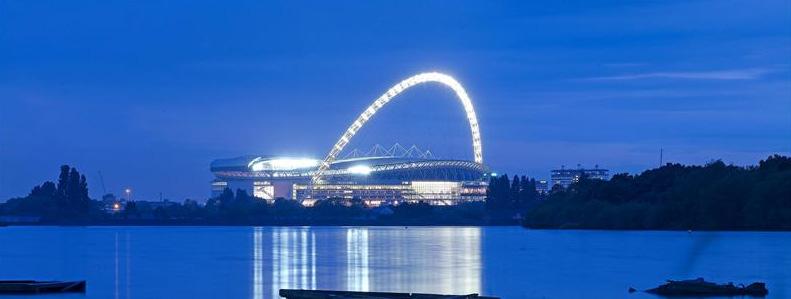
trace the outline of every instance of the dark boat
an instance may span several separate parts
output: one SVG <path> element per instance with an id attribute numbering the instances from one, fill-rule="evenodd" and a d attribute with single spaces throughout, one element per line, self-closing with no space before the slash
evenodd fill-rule
<path id="1" fill-rule="evenodd" d="M 24 280 L 0 280 L 0 294 L 29 294 L 50 293 L 73 292 L 85 292 L 86 288 L 86 281 L 46 281 Z"/>
<path id="2" fill-rule="evenodd" d="M 720 284 L 705 281 L 702 277 L 691 280 L 669 280 L 664 284 L 652 289 L 646 290 L 646 292 L 664 296 L 754 296 L 762 297 L 767 295 L 768 291 L 765 284 L 761 282 L 756 282 L 746 286 L 741 285 L 737 286 L 732 283 Z"/>
<path id="3" fill-rule="evenodd" d="M 481 296 L 477 294 L 457 295 L 423 294 L 419 293 L 402 293 L 380 292 L 363 292 L 341 291 L 319 290 L 308 290 L 282 289 L 278 292 L 280 296 L 289 299 L 375 299 L 461 299 L 500 299 L 496 297 Z"/>

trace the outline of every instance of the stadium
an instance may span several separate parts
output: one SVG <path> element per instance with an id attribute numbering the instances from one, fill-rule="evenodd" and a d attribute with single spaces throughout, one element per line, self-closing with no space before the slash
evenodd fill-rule
<path id="1" fill-rule="evenodd" d="M 270 201 L 280 198 L 295 200 L 307 206 L 314 205 L 316 201 L 331 198 L 359 200 L 370 206 L 390 204 L 425 202 L 434 205 L 449 205 L 484 200 L 489 170 L 483 163 L 482 146 L 477 117 L 469 97 L 459 82 L 447 75 L 439 73 L 422 73 L 401 81 L 375 100 L 345 131 L 323 160 L 302 157 L 248 156 L 212 161 L 210 168 L 215 177 L 212 183 L 212 196 L 216 196 L 226 189 L 234 190 L 241 189 L 258 198 Z M 422 151 L 415 146 L 406 149 L 398 143 L 386 149 L 378 144 L 364 154 L 355 149 L 341 159 L 336 159 L 358 131 L 377 111 L 403 91 L 422 83 L 439 83 L 452 89 L 464 108 L 472 135 L 473 160 L 437 159 L 428 151 Z"/>

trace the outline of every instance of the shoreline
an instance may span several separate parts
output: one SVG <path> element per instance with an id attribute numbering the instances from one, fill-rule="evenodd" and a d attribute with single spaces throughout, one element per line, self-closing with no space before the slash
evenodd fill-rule
<path id="1" fill-rule="evenodd" d="M 702 232 L 709 233 L 791 233 L 791 230 L 751 230 L 747 229 L 715 230 L 678 230 L 668 229 L 664 230 L 658 229 L 617 229 L 595 228 L 531 228 L 516 224 L 448 223 L 436 223 L 432 224 L 418 223 L 311 223 L 270 223 L 245 224 L 223 223 L 157 223 L 153 222 L 117 223 L 104 222 L 102 223 L 0 223 L 0 229 L 4 227 L 164 227 L 274 227 L 408 227 L 511 227 L 516 227 L 521 228 L 527 231 L 569 231 L 592 232 L 683 232 L 691 234 Z"/>

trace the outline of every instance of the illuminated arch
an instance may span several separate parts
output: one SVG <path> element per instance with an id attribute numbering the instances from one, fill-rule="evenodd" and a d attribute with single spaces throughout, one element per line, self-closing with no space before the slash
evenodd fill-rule
<path id="1" fill-rule="evenodd" d="M 473 149 L 474 161 L 479 164 L 483 165 L 482 145 L 477 117 L 470 98 L 465 90 L 460 83 L 450 76 L 445 74 L 433 72 L 419 74 L 406 79 L 393 86 L 371 104 L 348 128 L 331 149 L 326 157 L 319 166 L 312 179 L 312 183 L 320 183 L 323 173 L 330 168 L 331 163 L 335 161 L 336 157 L 350 141 L 359 129 L 380 109 L 398 95 L 413 86 L 424 83 L 433 82 L 440 83 L 452 89 L 463 106 L 468 120 L 471 132 Z"/>

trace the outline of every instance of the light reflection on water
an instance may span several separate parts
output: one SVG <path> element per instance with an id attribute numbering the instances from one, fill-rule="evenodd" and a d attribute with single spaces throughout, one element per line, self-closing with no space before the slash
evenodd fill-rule
<path id="1" fill-rule="evenodd" d="M 253 236 L 254 240 L 253 249 L 254 253 L 253 264 L 254 273 L 253 298 L 264 298 L 264 290 L 265 284 L 271 285 L 271 297 L 276 299 L 280 288 L 301 289 L 316 289 L 316 257 L 315 234 L 304 228 L 275 228 L 268 232 L 271 236 L 271 247 L 264 243 L 264 230 L 259 227 L 255 227 Z M 271 264 L 271 284 L 264 280 L 264 264 Z M 266 250 L 271 251 L 270 255 L 264 254 Z M 272 257 L 267 260 L 265 256 Z"/>
<path id="2" fill-rule="evenodd" d="M 87 294 L 43 295 L 35 298 L 276 298 L 279 288 L 388 291 L 456 294 L 479 293 L 507 298 L 601 298 L 654 299 L 658 297 L 642 293 L 627 294 L 628 287 L 643 289 L 655 286 L 665 280 L 704 277 L 713 281 L 743 283 L 765 280 L 770 291 L 767 299 L 791 297 L 791 232 L 645 232 L 528 230 L 514 227 L 136 227 L 0 227 L 0 279 L 88 280 Z M 0 299 L 31 298 L 23 296 L 4 296 Z"/>
<path id="3" fill-rule="evenodd" d="M 346 234 L 346 249 L 347 255 L 346 264 L 347 282 L 346 289 L 352 291 L 370 291 L 369 280 L 369 263 L 368 230 L 364 228 L 356 228 L 354 229 L 347 229 Z"/>
<path id="4" fill-rule="evenodd" d="M 407 229 L 351 227 L 343 230 L 301 227 L 288 227 L 266 228 L 256 227 L 253 231 L 252 267 L 253 275 L 252 298 L 277 298 L 280 289 L 339 289 L 355 291 L 384 291 L 446 293 L 480 293 L 481 286 L 480 228 L 433 228 L 411 233 Z M 317 245 L 317 230 L 324 242 Z M 266 235 L 271 235 L 271 242 L 266 242 Z M 339 239 L 345 239 L 344 246 L 340 246 Z M 270 292 L 266 294 L 266 287 L 270 287 Z"/>

